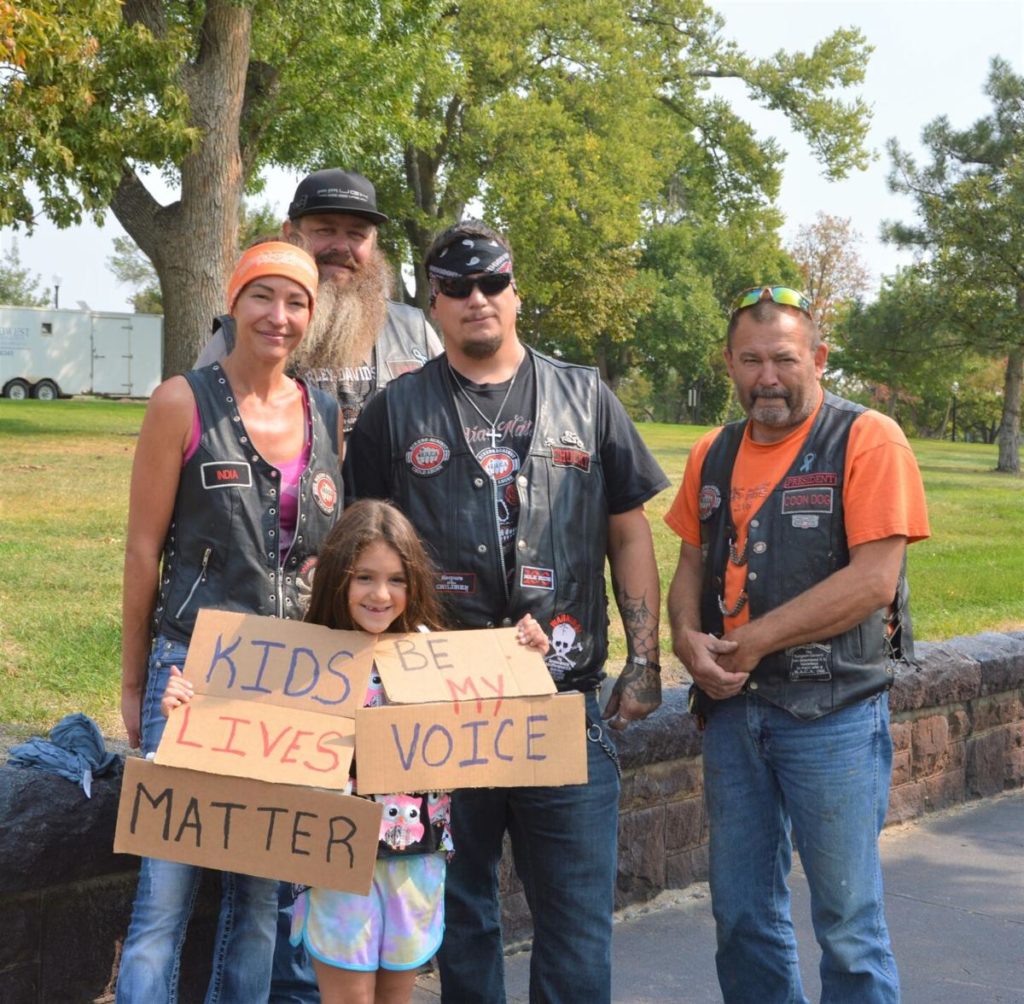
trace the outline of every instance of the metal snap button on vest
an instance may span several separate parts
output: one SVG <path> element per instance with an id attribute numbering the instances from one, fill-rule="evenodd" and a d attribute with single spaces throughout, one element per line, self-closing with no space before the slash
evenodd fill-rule
<path id="1" fill-rule="evenodd" d="M 526 541 L 521 539 L 517 543 L 517 548 L 521 551 L 526 549 L 527 545 Z"/>
<path id="2" fill-rule="evenodd" d="M 513 622 L 510 617 L 505 617 L 502 621 L 502 626 L 506 627 L 511 626 Z"/>
<path id="3" fill-rule="evenodd" d="M 474 479 L 474 486 L 478 488 L 482 487 L 484 484 L 484 480 L 478 477 Z"/>
<path id="4" fill-rule="evenodd" d="M 757 519 L 752 519 L 749 524 L 751 528 L 755 528 L 759 527 L 759 522 Z"/>
<path id="5" fill-rule="evenodd" d="M 763 554 L 767 549 L 767 543 L 762 541 L 754 542 L 752 549 L 754 553 L 759 554 Z"/>
<path id="6" fill-rule="evenodd" d="M 758 685 L 756 681 L 750 681 L 748 685 L 750 690 L 755 691 L 758 689 Z"/>
<path id="7" fill-rule="evenodd" d="M 521 487 L 526 487 L 527 483 L 527 478 L 524 476 L 519 476 L 517 479 L 517 484 Z"/>
<path id="8" fill-rule="evenodd" d="M 487 552 L 487 545 L 483 544 L 478 544 L 477 549 L 478 553 L 483 554 Z"/>
<path id="9" fill-rule="evenodd" d="M 747 578 L 752 581 L 757 579 L 757 573 L 755 572 L 749 572 Z"/>

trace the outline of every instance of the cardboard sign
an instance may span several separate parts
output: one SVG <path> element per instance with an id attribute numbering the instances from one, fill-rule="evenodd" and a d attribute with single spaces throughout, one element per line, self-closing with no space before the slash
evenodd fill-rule
<path id="1" fill-rule="evenodd" d="M 128 757 L 125 766 L 114 845 L 115 852 L 149 856 L 211 868 L 300 883 L 366 895 L 370 889 L 376 858 L 383 806 L 367 799 L 312 789 L 159 766 L 136 757 Z"/>
<path id="2" fill-rule="evenodd" d="M 190 702 L 173 710 L 169 718 L 155 758 L 155 763 L 233 776 L 342 790 L 347 785 L 354 748 L 354 719 L 281 707 L 260 701 L 224 699 L 197 693 Z"/>
<path id="3" fill-rule="evenodd" d="M 584 696 L 580 692 L 550 696 L 533 696 L 483 702 L 482 706 L 446 703 L 399 705 L 360 709 L 356 715 L 356 738 L 359 792 L 365 794 L 467 787 L 504 787 L 524 785 L 563 785 L 587 782 Z"/>
<path id="4" fill-rule="evenodd" d="M 490 699 L 555 693 L 556 688 L 541 654 L 517 643 L 515 628 L 492 629 L 379 636 L 374 651 L 374 658 L 389 700 L 401 704 L 447 701 L 479 704 Z"/>
<path id="5" fill-rule="evenodd" d="M 353 717 L 355 710 L 363 705 L 373 660 L 375 636 L 355 631 L 338 631 L 303 622 L 238 613 L 200 609 L 190 644 L 184 674 L 193 683 L 197 694 L 266 702 L 297 710 Z"/>

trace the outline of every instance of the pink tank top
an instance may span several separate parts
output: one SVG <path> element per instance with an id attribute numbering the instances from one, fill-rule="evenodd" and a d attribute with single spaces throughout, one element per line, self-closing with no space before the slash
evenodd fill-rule
<path id="1" fill-rule="evenodd" d="M 293 459 L 274 465 L 280 474 L 280 512 L 279 517 L 282 554 L 286 553 L 293 541 L 298 514 L 299 488 L 301 475 L 307 465 L 311 449 L 312 420 L 309 406 L 307 389 L 304 384 L 298 383 L 301 390 L 305 424 L 304 443 L 300 453 Z M 198 405 L 194 403 L 192 433 L 189 445 L 183 457 L 182 467 L 190 460 L 199 447 L 202 431 L 202 426 Z"/>

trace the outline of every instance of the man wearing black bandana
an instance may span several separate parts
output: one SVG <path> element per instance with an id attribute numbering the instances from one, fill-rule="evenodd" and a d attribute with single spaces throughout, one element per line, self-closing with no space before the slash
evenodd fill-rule
<path id="1" fill-rule="evenodd" d="M 448 871 L 445 942 L 440 956 L 443 1000 L 452 1004 L 501 1004 L 505 999 L 497 872 L 507 829 L 534 922 L 530 1000 L 609 1002 L 610 953 L 619 784 L 607 727 L 620 730 L 653 712 L 661 700 L 658 654 L 659 582 L 644 504 L 668 483 L 622 408 L 593 369 L 554 360 L 528 349 L 517 337 L 519 299 L 508 241 L 478 221 L 464 221 L 437 237 L 427 255 L 433 313 L 445 336 L 446 354 L 394 382 L 365 408 L 348 442 L 356 495 L 390 498 L 407 514 L 432 550 L 439 570 L 436 582 L 456 623 L 467 628 L 511 625 L 529 611 L 552 638 L 547 663 L 559 690 L 584 691 L 589 722 L 587 785 L 461 790 L 454 795 L 453 824 L 456 852 Z M 604 565 L 607 555 L 630 653 L 600 721 L 596 692 L 604 676 L 607 630 Z"/>

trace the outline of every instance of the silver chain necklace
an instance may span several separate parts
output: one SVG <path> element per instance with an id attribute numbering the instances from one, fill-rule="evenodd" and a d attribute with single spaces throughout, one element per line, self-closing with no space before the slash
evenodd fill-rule
<path id="1" fill-rule="evenodd" d="M 448 368 L 455 390 L 455 404 L 458 413 L 458 396 L 460 392 L 466 400 L 490 429 L 488 435 L 491 441 L 491 448 L 496 449 L 499 436 L 498 431 L 498 425 L 517 378 L 522 360 L 513 375 L 493 421 L 489 420 L 473 398 L 463 385 L 448 361 Z"/>

